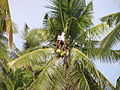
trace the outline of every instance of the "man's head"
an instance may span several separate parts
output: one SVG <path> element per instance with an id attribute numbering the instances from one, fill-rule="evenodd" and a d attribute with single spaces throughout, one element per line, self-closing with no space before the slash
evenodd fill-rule
<path id="1" fill-rule="evenodd" d="M 58 30 L 58 35 L 62 35 L 62 34 L 61 30 Z"/>

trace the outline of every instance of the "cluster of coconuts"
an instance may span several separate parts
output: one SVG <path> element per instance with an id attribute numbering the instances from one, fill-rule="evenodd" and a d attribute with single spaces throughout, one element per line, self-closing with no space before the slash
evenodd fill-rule
<path id="1" fill-rule="evenodd" d="M 56 53 L 60 55 L 60 56 L 64 56 L 66 53 L 67 52 L 60 49 L 56 49 Z"/>

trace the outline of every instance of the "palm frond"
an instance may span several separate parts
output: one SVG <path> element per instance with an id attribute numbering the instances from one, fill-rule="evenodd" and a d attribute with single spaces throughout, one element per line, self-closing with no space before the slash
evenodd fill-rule
<path id="1" fill-rule="evenodd" d="M 86 41 L 86 40 L 89 40 L 88 43 L 91 39 L 92 41 L 96 41 L 96 40 L 98 41 L 98 40 L 101 40 L 108 32 L 110 32 L 109 26 L 106 23 L 102 23 L 95 26 L 87 30 L 80 35 L 80 36 L 78 36 L 76 40 L 78 43 L 81 43 L 81 41 Z M 82 43 L 83 43 L 83 42 Z"/>
<path id="2" fill-rule="evenodd" d="M 83 73 L 85 69 L 86 70 L 90 73 L 90 74 L 92 77 L 97 83 L 100 87 L 102 89 L 106 88 L 104 86 L 104 85 L 110 87 L 108 88 L 114 89 L 114 87 L 101 73 L 97 70 L 92 62 L 93 61 L 88 60 L 90 59 L 80 51 L 78 49 L 74 49 L 74 47 L 71 52 L 72 52 L 71 55 L 72 55 L 71 58 L 71 63 L 74 64 L 75 64 L 75 62 L 79 61 L 80 65 L 79 63 L 80 67 L 79 65 L 79 72 L 81 69 Z M 89 86 L 89 87 L 87 87 L 88 88 L 91 87 L 88 85 L 90 84 L 87 84 L 88 83 L 87 79 L 86 78 L 86 82 L 85 84 L 84 82 L 83 87 L 86 87 L 86 86 L 87 85 Z M 77 84 L 82 83 L 81 78 L 79 77 L 81 79 L 77 79 L 80 80 L 76 82 L 79 83 Z M 81 74 L 85 76 L 84 77 L 86 76 L 83 74 Z"/>
<path id="3" fill-rule="evenodd" d="M 21 68 L 25 66 L 25 67 L 28 66 L 40 65 L 41 64 L 44 62 L 48 61 L 50 57 L 51 59 L 52 55 L 53 57 L 55 52 L 53 48 L 47 48 L 45 49 L 40 49 L 27 53 L 16 59 L 15 60 L 8 63 L 8 66 L 13 69 Z"/>
<path id="4" fill-rule="evenodd" d="M 73 64 L 77 67 L 74 69 L 73 68 L 73 73 L 72 71 L 70 75 L 71 77 L 71 81 L 75 84 L 73 85 L 75 90 L 75 88 L 78 90 L 85 88 L 83 89 L 85 90 L 90 90 L 90 88 L 87 78 L 85 76 L 83 68 L 82 70 L 82 65 L 79 65 L 79 63 L 75 63 L 77 64 Z"/>
<path id="5" fill-rule="evenodd" d="M 50 48 L 49 46 L 43 45 L 39 45 L 41 46 L 36 46 L 28 48 L 18 54 L 20 54 L 20 56 L 28 53 L 39 49 Z"/>
<path id="6" fill-rule="evenodd" d="M 1 42 L 0 43 L 0 61 L 1 59 L 4 60 L 4 59 L 7 60 L 8 58 L 8 52 L 5 44 Z"/>
<path id="7" fill-rule="evenodd" d="M 68 33 L 70 37 L 69 37 L 71 41 L 73 41 L 77 39 L 86 29 L 91 28 L 89 27 L 93 25 L 91 20 L 92 18 L 92 0 L 87 6 L 85 2 L 81 4 L 84 6 L 76 9 L 79 9 L 77 10 L 78 12 L 76 13 L 80 13 L 75 15 L 75 17 L 73 13 L 73 17 L 72 15 L 70 18 L 67 19 L 74 18 L 76 18 L 74 20 L 70 21 L 70 25 L 69 23 L 67 27 L 68 27 L 68 31 L 70 31 L 66 33 Z"/>
<path id="8" fill-rule="evenodd" d="M 64 6 L 63 2 L 66 3 L 66 1 L 60 0 L 55 1 L 57 0 L 51 0 L 51 4 L 53 5 L 46 7 L 52 9 L 52 11 L 51 11 L 55 18 L 57 16 L 60 22 L 59 22 L 62 29 L 63 30 L 65 22 L 64 20 L 63 9 L 62 7 Z"/>
<path id="9" fill-rule="evenodd" d="M 101 20 L 108 23 L 109 26 L 118 25 L 120 22 L 120 12 L 116 12 L 118 13 L 114 13 L 103 17 L 102 18 Z"/>
<path id="10" fill-rule="evenodd" d="M 96 48 L 97 47 L 84 47 L 83 49 L 82 47 L 82 52 L 86 54 L 90 59 L 94 61 L 95 60 L 99 60 L 97 61 L 103 62 L 112 63 L 119 62 L 120 58 L 120 50 L 114 50 L 110 49 L 102 48 L 102 51 L 100 47 Z"/>
<path id="11" fill-rule="evenodd" d="M 61 58 L 58 59 L 57 57 L 54 57 L 50 59 L 43 68 L 39 75 L 37 77 L 32 86 L 32 90 L 36 90 L 37 89 L 41 90 L 42 89 L 47 90 L 47 89 L 51 90 L 50 87 L 51 85 L 48 83 L 51 81 L 48 75 L 48 73 L 51 74 L 55 72 L 52 70 L 52 68 L 54 65 L 55 60 L 57 60 L 57 62 L 59 62 L 63 59 Z"/>
<path id="12" fill-rule="evenodd" d="M 49 31 L 45 29 L 36 29 L 32 30 L 29 32 L 28 33 L 26 36 L 26 38 L 24 39 L 28 40 L 26 41 L 32 45 L 33 44 L 34 45 L 38 45 L 43 43 L 47 43 L 50 39 L 49 36 L 50 38 L 49 32 L 48 34 Z"/>
<path id="13" fill-rule="evenodd" d="M 119 62 L 120 58 L 120 50 L 114 50 L 103 48 L 98 48 L 96 54 L 97 59 L 98 59 L 103 62 L 113 63 L 118 62 Z M 93 52 L 94 52 L 94 51 L 93 50 Z"/>
<path id="14" fill-rule="evenodd" d="M 54 72 L 54 74 L 50 75 L 49 73 L 48 75 L 50 79 L 50 85 L 51 85 L 49 90 L 65 90 L 66 88 L 67 87 L 68 87 L 67 83 L 70 82 L 68 79 L 66 70 L 64 68 L 62 64 L 61 66 L 61 63 L 57 65 L 53 68 L 52 69 Z M 71 80 L 71 82 L 72 82 L 72 81 Z"/>
<path id="15" fill-rule="evenodd" d="M 53 39 L 55 38 L 53 36 L 57 36 L 56 35 L 56 33 L 59 29 L 60 30 L 61 25 L 60 27 L 59 24 L 55 19 L 55 18 L 49 16 L 49 14 L 46 14 L 44 17 L 44 19 L 43 24 L 45 29 L 49 30 L 49 32 L 51 36 L 52 38 L 53 37 Z"/>
<path id="16" fill-rule="evenodd" d="M 92 21 L 91 20 L 93 16 L 92 17 L 93 7 L 93 2 L 91 1 L 84 9 L 81 14 L 78 20 L 78 24 L 77 22 L 79 29 L 84 30 L 88 28 L 93 25 Z"/>
<path id="17" fill-rule="evenodd" d="M 86 39 L 95 40 L 99 40 L 103 38 L 101 37 L 103 37 L 110 31 L 109 27 L 106 23 L 102 23 L 97 25 L 96 26 L 91 28 L 85 32 L 87 34 Z"/>
<path id="18" fill-rule="evenodd" d="M 120 24 L 119 24 L 105 37 L 101 42 L 101 46 L 100 44 L 101 48 L 107 48 L 109 49 L 113 47 L 113 45 L 118 44 L 116 43 L 120 42 L 120 34 L 119 36 L 120 32 Z M 101 49 L 101 50 L 102 50 L 103 49 Z"/>

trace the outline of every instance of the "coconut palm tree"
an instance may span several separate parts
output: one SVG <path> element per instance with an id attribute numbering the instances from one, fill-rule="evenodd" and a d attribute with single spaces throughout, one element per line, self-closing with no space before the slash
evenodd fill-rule
<path id="1" fill-rule="evenodd" d="M 12 46 L 12 37 L 13 39 L 12 34 L 12 23 L 10 11 L 8 0 L 0 0 L 0 34 L 2 31 L 6 31 L 7 32 L 8 42 L 9 40 L 9 45 Z"/>
<path id="2" fill-rule="evenodd" d="M 19 68 L 29 68 L 34 74 L 35 79 L 34 80 L 31 85 L 26 88 L 29 90 L 82 90 L 105 90 L 109 89 L 110 90 L 114 90 L 114 86 L 109 82 L 99 70 L 97 70 L 94 64 L 94 63 L 90 60 L 97 57 L 101 60 L 108 62 L 112 62 L 119 59 L 120 53 L 111 49 L 106 49 L 108 50 L 103 53 L 99 53 L 101 46 L 100 48 L 99 40 L 100 42 L 102 36 L 104 36 L 109 32 L 109 28 L 107 24 L 106 23 L 102 23 L 96 26 L 93 25 L 92 20 L 92 15 L 93 5 L 92 1 L 87 4 L 86 4 L 85 0 L 51 0 L 51 5 L 46 7 L 51 9 L 51 11 L 47 14 L 45 16 L 43 26 L 44 24 L 44 28 L 40 29 L 36 29 L 29 31 L 25 37 L 27 42 L 27 43 L 31 43 L 35 45 L 35 47 L 32 46 L 21 53 L 19 57 L 12 61 L 8 63 L 8 66 L 14 70 L 18 69 Z M 55 46 L 56 39 L 58 30 L 65 33 L 64 42 L 63 48 L 67 48 L 65 50 L 61 48 Z"/>

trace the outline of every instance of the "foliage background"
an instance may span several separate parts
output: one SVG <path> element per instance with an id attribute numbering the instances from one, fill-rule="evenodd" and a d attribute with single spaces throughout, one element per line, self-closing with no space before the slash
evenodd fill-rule
<path id="1" fill-rule="evenodd" d="M 34 28 L 38 27 L 38 28 L 42 27 L 42 24 L 43 18 L 46 12 L 48 12 L 48 8 L 47 10 L 44 6 L 46 6 L 49 2 L 49 0 L 17 0 L 17 2 L 14 0 L 9 0 L 12 17 L 12 19 L 18 26 L 17 25 L 19 33 L 19 34 L 15 36 L 14 37 L 14 41 L 18 48 L 22 49 L 22 44 L 20 44 L 24 42 L 21 37 L 21 34 L 24 28 L 24 24 L 26 23 L 28 24 L 30 28 Z M 118 12 L 120 12 L 120 5 L 118 4 L 119 2 L 119 0 L 118 1 L 112 0 L 94 0 L 94 17 L 93 21 L 95 25 L 99 23 L 100 21 L 99 19 L 103 16 L 113 13 Z M 98 68 L 108 79 L 109 80 L 115 85 L 117 79 L 120 75 L 120 68 L 118 63 L 113 64 L 109 64 L 97 62 L 95 62 L 97 67 L 98 67 Z M 115 45 L 117 46 L 113 49 L 117 49 L 120 48 L 120 45 Z M 90 0 L 86 0 L 88 1 Z"/>

